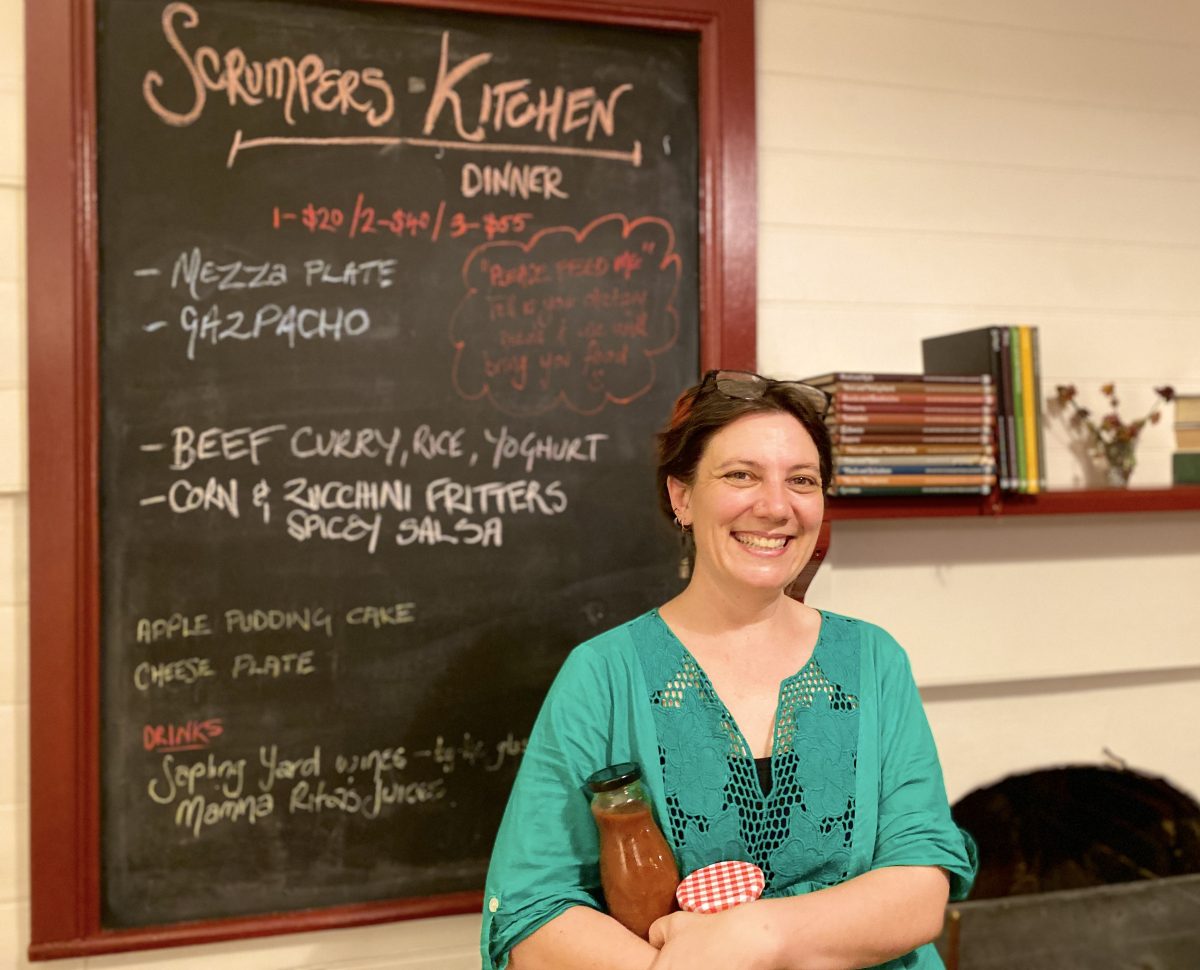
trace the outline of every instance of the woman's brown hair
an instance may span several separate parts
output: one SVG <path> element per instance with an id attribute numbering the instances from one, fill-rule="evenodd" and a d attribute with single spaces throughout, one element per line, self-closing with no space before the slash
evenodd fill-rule
<path id="1" fill-rule="evenodd" d="M 667 479 L 672 478 L 693 486 L 698 466 L 708 442 L 718 431 L 746 415 L 773 412 L 789 413 L 801 424 L 811 437 L 818 451 L 822 491 L 827 490 L 832 474 L 832 451 L 829 431 L 819 410 L 801 390 L 790 382 L 762 379 L 752 396 L 732 396 L 721 391 L 709 374 L 699 383 L 687 389 L 677 398 L 668 424 L 658 435 L 658 463 L 656 471 L 656 484 L 660 509 L 670 522 L 676 518 L 667 489 Z"/>

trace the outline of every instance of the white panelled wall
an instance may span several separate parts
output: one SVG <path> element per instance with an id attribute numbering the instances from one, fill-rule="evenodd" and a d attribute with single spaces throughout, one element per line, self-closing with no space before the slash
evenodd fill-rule
<path id="1" fill-rule="evenodd" d="M 760 185 L 759 364 L 771 375 L 802 376 L 832 369 L 918 370 L 921 337 L 995 323 L 1035 325 L 1040 331 L 1044 392 L 1070 380 L 1097 407 L 1100 384 L 1115 380 L 1131 413 L 1149 406 L 1158 383 L 1200 393 L 1200 4 L 1187 0 L 759 0 L 758 11 Z M 838 522 L 830 557 L 810 591 L 809 602 L 883 623 L 907 646 L 926 697 L 953 799 L 1014 770 L 1116 757 L 1200 795 L 1200 514 Z M 22 0 L 0 0 L 0 968 L 23 966 L 28 934 L 28 592 L 26 534 Z M 220 964 L 225 970 L 476 969 L 477 917 L 465 917 L 56 963 L 70 970 L 197 970 Z M 1170 411 L 1143 441 L 1135 485 L 1169 481 Z M 1051 485 L 1082 484 L 1088 475 L 1060 426 L 1047 423 Z"/>

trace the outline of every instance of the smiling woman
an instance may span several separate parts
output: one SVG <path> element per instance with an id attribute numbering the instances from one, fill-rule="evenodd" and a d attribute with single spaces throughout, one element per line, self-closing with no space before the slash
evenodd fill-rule
<path id="1" fill-rule="evenodd" d="M 942 964 L 930 941 L 939 934 L 946 897 L 963 898 L 975 874 L 973 847 L 951 820 L 937 755 L 904 652 L 886 632 L 872 624 L 808 607 L 784 594 L 811 555 L 822 520 L 831 460 L 823 394 L 813 387 L 742 372 L 714 371 L 680 397 L 659 442 L 658 485 L 663 512 L 695 540 L 695 567 L 686 589 L 661 607 L 579 646 L 563 665 L 538 718 L 496 842 L 486 890 L 482 950 L 485 967 L 532 970 L 605 965 L 663 970 L 853 967 L 938 968 Z M 659 919 L 641 939 L 606 914 L 597 863 L 599 852 L 584 782 L 593 771 L 621 761 L 637 763 L 682 877 L 724 860 L 749 863 L 763 872 L 763 898 L 712 914 L 675 912 Z"/>

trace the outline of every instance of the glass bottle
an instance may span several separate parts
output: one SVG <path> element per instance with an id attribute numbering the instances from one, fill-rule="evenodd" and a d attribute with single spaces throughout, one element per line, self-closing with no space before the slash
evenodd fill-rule
<path id="1" fill-rule="evenodd" d="M 679 882 L 678 871 L 670 847 L 654 819 L 650 804 L 642 785 L 640 767 L 630 762 L 606 767 L 590 776 L 587 783 L 592 792 L 591 809 L 598 828 L 600 844 L 600 877 L 609 914 L 638 936 L 648 940 L 650 924 L 674 909 L 676 888 Z"/>

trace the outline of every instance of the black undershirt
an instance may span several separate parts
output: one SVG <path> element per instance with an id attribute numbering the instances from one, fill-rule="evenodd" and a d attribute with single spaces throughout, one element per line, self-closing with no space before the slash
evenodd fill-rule
<path id="1" fill-rule="evenodd" d="M 769 795 L 773 782 L 770 756 L 762 758 L 755 758 L 755 766 L 761 790 L 764 796 Z"/>

